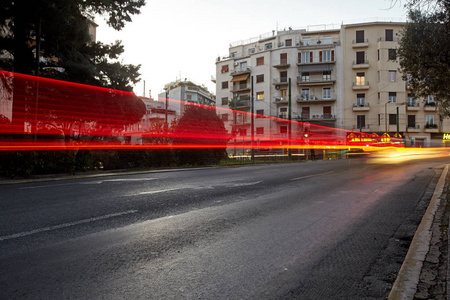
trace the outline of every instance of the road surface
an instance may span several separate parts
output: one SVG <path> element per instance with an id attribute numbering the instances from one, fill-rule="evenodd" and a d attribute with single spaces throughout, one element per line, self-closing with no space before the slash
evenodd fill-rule
<path id="1" fill-rule="evenodd" d="M 448 163 L 448 157 L 437 157 L 424 160 L 409 160 L 398 163 L 379 164 L 359 159 L 251 166 L 151 173 L 0 186 L 0 299 L 365 299 L 386 297 L 407 250 L 407 246 L 424 212 L 443 164 Z"/>

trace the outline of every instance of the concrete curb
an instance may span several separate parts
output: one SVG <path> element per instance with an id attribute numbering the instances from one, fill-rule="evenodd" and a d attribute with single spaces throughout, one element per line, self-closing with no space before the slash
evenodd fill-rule
<path id="1" fill-rule="evenodd" d="M 449 165 L 445 165 L 444 169 L 437 184 L 429 205 L 415 234 L 396 280 L 388 297 L 389 300 L 393 300 L 414 299 L 422 267 L 427 254 L 429 251 L 430 243 L 432 236 L 431 227 L 433 223 L 435 214 L 439 205 L 439 199 L 442 195 L 448 171 Z"/>

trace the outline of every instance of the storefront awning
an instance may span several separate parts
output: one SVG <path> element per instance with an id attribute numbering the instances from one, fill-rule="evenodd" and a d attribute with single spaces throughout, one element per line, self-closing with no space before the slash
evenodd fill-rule
<path id="1" fill-rule="evenodd" d="M 328 71 L 332 71 L 333 69 L 333 64 L 318 64 L 316 65 L 303 65 L 299 66 L 299 72 L 317 72 Z"/>
<path id="2" fill-rule="evenodd" d="M 249 76 L 249 74 L 244 74 L 242 75 L 236 76 L 230 81 L 233 82 L 246 81 Z"/>

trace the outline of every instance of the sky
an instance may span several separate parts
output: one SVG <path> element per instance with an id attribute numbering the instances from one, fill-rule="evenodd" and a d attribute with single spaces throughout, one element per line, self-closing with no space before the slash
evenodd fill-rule
<path id="1" fill-rule="evenodd" d="M 215 94 L 215 85 L 210 78 L 216 74 L 215 63 L 218 56 L 228 56 L 230 43 L 255 37 L 270 32 L 290 27 L 294 29 L 314 25 L 338 25 L 342 23 L 357 23 L 367 21 L 406 21 L 407 12 L 403 7 L 401 0 L 282 0 L 146 0 L 146 4 L 141 10 L 141 14 L 132 17 L 132 22 L 126 24 L 124 29 L 117 31 L 109 27 L 101 16 L 96 18 L 97 28 L 97 42 L 110 43 L 121 39 L 126 51 L 120 56 L 124 64 L 140 64 L 141 81 L 135 85 L 134 92 L 139 96 L 144 96 L 144 80 L 145 82 L 145 96 L 149 96 L 150 89 L 152 97 L 156 99 L 163 90 L 165 84 L 180 79 L 186 79 L 198 84 L 202 84 Z"/>

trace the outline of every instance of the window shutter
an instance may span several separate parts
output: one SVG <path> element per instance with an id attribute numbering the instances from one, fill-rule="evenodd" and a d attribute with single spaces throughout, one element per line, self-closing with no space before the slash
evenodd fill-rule
<path id="1" fill-rule="evenodd" d="M 319 51 L 319 62 L 322 62 L 322 51 Z"/>
<path id="2" fill-rule="evenodd" d="M 334 50 L 332 50 L 331 53 L 331 61 L 334 61 Z"/>
<path id="3" fill-rule="evenodd" d="M 298 62 L 301 63 L 302 63 L 302 56 L 300 51 L 298 54 Z"/>
<path id="4" fill-rule="evenodd" d="M 313 62 L 313 53 L 314 52 L 310 51 L 310 62 Z"/>

